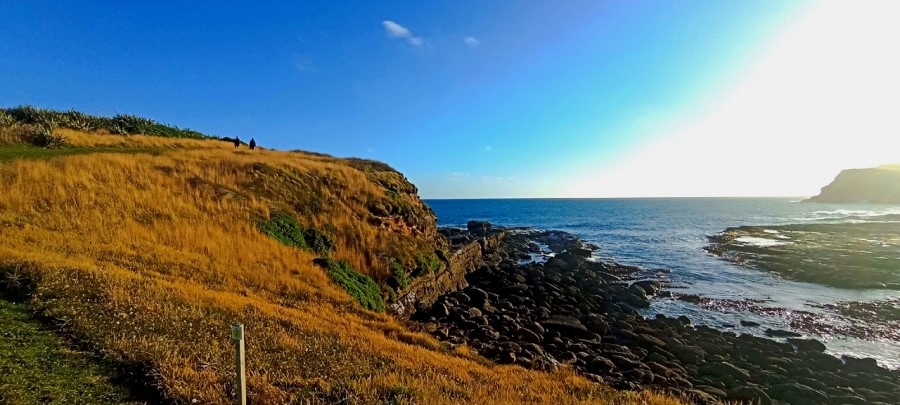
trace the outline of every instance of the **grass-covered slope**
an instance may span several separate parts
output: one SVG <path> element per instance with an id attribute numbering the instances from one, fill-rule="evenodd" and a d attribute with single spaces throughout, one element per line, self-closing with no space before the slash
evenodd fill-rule
<path id="1" fill-rule="evenodd" d="M 235 321 L 245 324 L 249 397 L 253 403 L 547 403 L 616 402 L 675 403 L 656 394 L 617 392 L 585 380 L 566 370 L 551 374 L 489 364 L 465 347 L 449 348 L 426 335 L 412 332 L 390 316 L 366 309 L 338 283 L 358 282 L 366 300 L 375 300 L 373 288 L 388 297 L 386 282 L 401 267 L 411 269 L 419 258 L 443 247 L 436 235 L 434 217 L 401 174 L 380 163 L 295 152 L 237 149 L 222 141 L 88 133 L 67 129 L 54 129 L 77 154 L 0 160 L 0 288 L 25 299 L 26 304 L 65 331 L 65 335 L 124 370 L 146 370 L 145 382 L 174 403 L 228 403 L 234 395 L 232 353 L 228 326 Z M 270 225 L 289 216 L 292 220 Z"/>

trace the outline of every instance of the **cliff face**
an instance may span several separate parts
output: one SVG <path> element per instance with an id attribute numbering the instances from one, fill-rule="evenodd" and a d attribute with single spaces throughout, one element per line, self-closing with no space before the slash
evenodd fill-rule
<path id="1" fill-rule="evenodd" d="M 408 287 L 399 293 L 396 301 L 389 306 L 389 310 L 397 317 L 408 318 L 421 308 L 428 308 L 441 296 L 448 293 L 458 291 L 468 286 L 465 275 L 491 262 L 499 261 L 499 256 L 495 255 L 505 235 L 502 231 L 455 247 L 453 251 L 449 254 L 447 262 L 440 270 L 415 277 Z"/>
<path id="2" fill-rule="evenodd" d="M 892 165 L 873 168 L 844 170 L 828 185 L 822 188 L 820 194 L 807 200 L 807 202 L 830 203 L 863 203 L 896 204 L 900 203 L 900 165 Z"/>

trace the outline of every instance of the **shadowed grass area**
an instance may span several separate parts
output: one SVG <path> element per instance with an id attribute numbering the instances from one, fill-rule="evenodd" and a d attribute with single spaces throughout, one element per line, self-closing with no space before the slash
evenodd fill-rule
<path id="1" fill-rule="evenodd" d="M 116 404 L 135 404 L 142 403 L 131 399 L 128 390 L 112 382 L 113 370 L 99 362 L 89 354 L 74 349 L 63 339 L 42 327 L 41 323 L 32 318 L 30 310 L 27 304 L 9 301 L 0 295 L 0 377 L 0 403 L 7 404 L 66 403 Z"/>

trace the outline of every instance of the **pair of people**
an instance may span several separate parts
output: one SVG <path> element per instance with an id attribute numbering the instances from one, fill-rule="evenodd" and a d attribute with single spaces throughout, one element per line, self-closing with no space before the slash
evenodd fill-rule
<path id="1" fill-rule="evenodd" d="M 256 146 L 255 138 L 251 138 L 251 139 L 248 144 L 250 150 L 254 150 Z M 239 148 L 241 143 L 241 142 L 238 136 L 235 136 L 234 140 L 234 144 L 235 148 Z"/>

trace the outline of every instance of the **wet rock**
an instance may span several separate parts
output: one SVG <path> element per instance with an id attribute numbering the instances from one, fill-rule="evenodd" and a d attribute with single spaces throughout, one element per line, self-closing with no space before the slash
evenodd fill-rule
<path id="1" fill-rule="evenodd" d="M 877 371 L 879 368 L 875 359 L 869 358 L 855 358 L 847 356 L 842 356 L 845 366 L 848 370 L 859 371 Z"/>
<path id="2" fill-rule="evenodd" d="M 779 330 L 768 328 L 770 329 L 766 329 L 765 334 L 768 336 L 779 338 L 798 338 L 802 336 L 798 333 L 793 332 L 784 330 Z"/>
<path id="3" fill-rule="evenodd" d="M 821 342 L 815 339 L 804 339 L 789 338 L 787 341 L 797 347 L 798 350 L 802 352 L 823 352 L 826 350 L 826 346 Z"/>
<path id="4" fill-rule="evenodd" d="M 590 250 L 582 248 L 572 248 L 566 251 L 574 255 L 582 257 L 587 258 L 591 257 L 592 252 Z"/>
<path id="5" fill-rule="evenodd" d="M 660 282 L 653 280 L 646 280 L 642 281 L 639 281 L 632 284 L 632 285 L 642 289 L 646 296 L 652 296 L 657 294 L 661 290 L 662 286 Z"/>
<path id="6" fill-rule="evenodd" d="M 491 230 L 492 226 L 489 222 L 485 221 L 480 221 L 472 220 L 467 222 L 467 227 L 468 231 L 477 236 L 484 236 L 487 232 Z"/>
<path id="7" fill-rule="evenodd" d="M 757 322 L 745 320 L 741 320 L 740 323 L 742 326 L 749 327 L 756 327 L 761 325 Z"/>
<path id="8" fill-rule="evenodd" d="M 639 308 L 645 308 L 650 306 L 650 303 L 646 296 L 641 296 L 636 294 L 632 291 L 624 293 L 620 295 L 619 299 L 623 302 L 634 307 Z M 638 288 L 637 290 L 643 291 Z"/>

